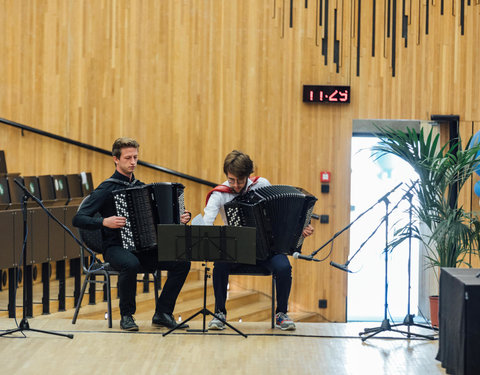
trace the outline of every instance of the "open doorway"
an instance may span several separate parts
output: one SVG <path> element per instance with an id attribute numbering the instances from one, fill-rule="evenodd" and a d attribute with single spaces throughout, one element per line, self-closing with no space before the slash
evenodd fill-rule
<path id="1" fill-rule="evenodd" d="M 393 156 L 386 156 L 376 160 L 371 151 L 372 146 L 378 142 L 378 138 L 368 133 L 355 133 L 352 139 L 351 182 L 351 222 L 367 210 L 369 211 L 350 227 L 350 261 L 349 269 L 354 272 L 348 275 L 347 321 L 383 321 L 385 312 L 385 296 L 387 291 L 387 317 L 392 322 L 401 322 L 407 314 L 408 298 L 408 268 L 409 246 L 407 241 L 389 254 L 387 266 L 385 261 L 386 225 L 384 219 L 388 208 L 388 239 L 393 239 L 395 229 L 408 224 L 409 217 L 408 212 L 410 205 L 409 200 L 404 197 L 405 189 L 401 185 L 388 196 L 388 206 L 382 197 L 404 181 L 416 180 L 416 175 L 413 169 L 401 159 Z M 419 253 L 418 241 L 412 241 L 410 279 L 410 313 L 416 314 L 418 305 Z M 409 125 L 415 126 L 418 122 L 413 122 Z M 393 125 L 390 120 L 388 126 Z M 404 121 L 401 126 L 406 126 Z M 386 267 L 388 272 L 386 277 Z"/>

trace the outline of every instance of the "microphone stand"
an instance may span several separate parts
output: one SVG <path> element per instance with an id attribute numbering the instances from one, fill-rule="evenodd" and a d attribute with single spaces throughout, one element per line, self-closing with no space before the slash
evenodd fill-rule
<path id="1" fill-rule="evenodd" d="M 412 233 L 412 222 L 413 196 L 411 193 L 407 193 L 406 196 L 409 202 L 409 227 L 408 250 L 408 264 L 407 268 L 408 278 L 408 285 L 407 314 L 401 324 L 394 324 L 393 327 L 403 326 L 403 325 L 407 326 L 408 333 L 407 336 L 409 339 L 411 335 L 428 339 L 432 340 L 435 338 L 430 335 L 423 335 L 415 333 L 410 333 L 410 327 L 415 326 L 436 331 L 438 331 L 438 328 L 431 326 L 424 325 L 415 323 L 413 319 L 415 315 L 410 313 L 411 303 L 411 269 Z"/>
<path id="2" fill-rule="evenodd" d="M 401 182 L 383 196 L 376 202 L 366 210 L 359 215 L 358 215 L 356 219 L 351 222 L 345 227 L 339 231 L 331 238 L 319 248 L 310 254 L 309 257 L 313 258 L 317 253 L 330 243 L 341 234 L 348 229 L 357 221 L 363 216 L 374 208 L 378 204 L 388 197 L 392 193 L 404 183 Z M 352 257 L 351 259 L 347 261 L 345 265 L 340 267 L 346 268 L 355 255 L 359 252 L 357 251 Z M 337 263 L 330 262 L 331 265 L 335 266 Z M 346 271 L 346 269 L 342 269 Z M 334 263 L 335 265 L 331 264 Z M 352 271 L 347 271 L 350 272 Z"/>
<path id="3" fill-rule="evenodd" d="M 330 265 L 350 273 L 353 272 L 347 269 L 349 264 L 353 259 L 360 251 L 363 247 L 377 231 L 381 226 L 387 219 L 390 214 L 395 211 L 401 202 L 413 188 L 417 182 L 415 182 L 407 191 L 404 195 L 396 204 L 390 212 L 387 211 L 385 216 L 381 220 L 378 225 L 362 244 L 360 246 L 347 262 L 343 265 L 339 265 L 334 262 L 330 262 Z M 377 203 L 385 200 L 391 192 L 389 192 L 381 198 Z M 392 191 L 396 189 L 399 185 L 392 190 Z"/>
<path id="4" fill-rule="evenodd" d="M 21 206 L 23 215 L 23 232 L 24 238 L 22 255 L 23 259 L 23 270 L 24 268 L 23 276 L 24 280 L 23 297 L 23 317 L 18 327 L 15 329 L 8 330 L 0 334 L 0 336 L 3 336 L 18 332 L 29 331 L 61 336 L 73 339 L 73 334 L 65 334 L 35 329 L 30 327 L 27 317 L 26 311 L 28 302 L 26 285 L 27 275 L 26 268 L 27 270 L 27 241 L 28 227 L 27 220 L 28 222 L 27 213 L 27 201 L 29 197 L 33 198 L 48 214 L 49 216 L 53 217 L 53 215 L 40 203 L 38 199 L 31 194 L 26 187 L 15 179 L 13 180 L 24 192 L 21 202 Z M 15 305 L 13 311 L 17 310 Z M 15 298 L 14 304 L 16 304 L 16 300 Z"/>
<path id="5" fill-rule="evenodd" d="M 430 339 L 435 339 L 431 336 L 423 335 L 410 332 L 410 329 L 406 332 L 394 328 L 403 324 L 391 325 L 387 316 L 388 312 L 388 249 L 389 241 L 388 236 L 389 226 L 389 222 L 388 218 L 390 213 L 394 211 L 405 197 L 409 195 L 416 183 L 414 183 L 389 213 L 388 209 L 389 201 L 385 196 L 382 200 L 385 204 L 385 210 L 386 214 L 384 219 L 385 223 L 385 250 L 384 248 L 385 256 L 385 275 L 384 288 L 385 292 L 384 307 L 384 319 L 379 327 L 369 328 L 365 328 L 364 331 L 359 333 L 359 336 L 369 335 L 365 337 L 361 337 L 362 342 L 374 336 L 381 332 L 389 331 L 404 334 L 409 338 L 415 336 Z M 410 238 L 411 236 L 411 226 L 410 228 Z"/>

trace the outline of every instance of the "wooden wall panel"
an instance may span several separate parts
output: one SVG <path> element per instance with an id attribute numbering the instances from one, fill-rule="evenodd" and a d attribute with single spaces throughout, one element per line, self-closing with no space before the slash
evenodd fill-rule
<path id="1" fill-rule="evenodd" d="M 222 163 L 225 154 L 235 148 L 242 149 L 251 155 L 256 164 L 255 173 L 267 177 L 273 184 L 289 184 L 305 188 L 319 198 L 315 212 L 330 216 L 330 224 L 314 223 L 316 234 L 305 242 L 304 252 L 312 252 L 350 221 L 350 143 L 352 119 L 380 118 L 429 120 L 431 114 L 458 114 L 463 121 L 480 121 L 479 95 L 480 85 L 479 71 L 480 7 L 474 4 L 466 8 L 464 36 L 460 31 L 458 13 L 459 2 L 447 2 L 445 14 L 441 16 L 438 1 L 430 6 L 429 35 L 425 34 L 425 2 L 407 1 L 409 20 L 407 48 L 398 36 L 401 17 L 401 2 L 397 1 L 397 37 L 395 50 L 386 30 L 385 2 L 377 1 L 374 21 L 370 2 L 344 1 L 329 1 L 328 12 L 318 7 L 326 1 L 294 1 L 292 10 L 288 1 L 218 0 L 110 1 L 0 0 L 0 47 L 2 54 L 0 65 L 0 116 L 99 147 L 109 149 L 117 136 L 133 136 L 141 143 L 140 159 L 215 182 L 223 182 Z M 111 158 L 0 125 L 0 148 L 5 150 L 9 170 L 27 175 L 92 171 L 95 185 L 113 173 Z M 316 264 L 294 261 L 294 281 L 291 303 L 296 308 L 319 312 L 329 320 L 345 320 L 346 274 L 323 263 Z M 301 102 L 302 84 L 328 84 L 351 85 L 352 100 L 349 105 L 306 105 Z M 202 211 L 207 187 L 139 167 L 136 176 L 145 181 L 180 181 L 187 186 L 186 197 L 189 208 L 196 214 Z M 344 263 L 348 255 L 348 233 L 335 240 L 331 260 Z M 333 172 L 329 194 L 321 194 L 319 176 L 321 170 Z M 241 278 L 240 282 L 268 292 L 268 282 L 259 278 Z M 339 62 L 334 61 L 334 20 L 336 14 L 338 23 Z M 318 310 L 318 299 L 328 299 L 328 310 Z M 326 55 L 322 52 L 322 40 L 327 34 Z M 396 55 L 395 76 L 392 75 L 392 55 Z M 360 38 L 357 30 L 359 9 L 361 11 Z M 373 35 L 375 39 L 375 53 L 372 57 Z"/>

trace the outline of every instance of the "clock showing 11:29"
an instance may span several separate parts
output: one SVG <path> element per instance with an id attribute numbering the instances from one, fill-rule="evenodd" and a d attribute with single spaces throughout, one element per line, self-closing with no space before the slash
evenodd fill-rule
<path id="1" fill-rule="evenodd" d="M 337 86 L 315 85 L 303 85 L 303 102 L 310 103 L 350 103 L 350 86 Z"/>

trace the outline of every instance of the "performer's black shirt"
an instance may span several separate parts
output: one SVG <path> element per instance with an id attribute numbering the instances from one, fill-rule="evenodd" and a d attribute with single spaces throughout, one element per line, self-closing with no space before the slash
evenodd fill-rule
<path id="1" fill-rule="evenodd" d="M 111 246 L 122 246 L 120 233 L 120 229 L 113 229 L 103 226 L 103 219 L 112 216 L 117 216 L 112 192 L 115 190 L 124 189 L 129 186 L 119 184 L 119 183 L 106 180 L 99 185 L 90 195 L 88 199 L 84 201 L 72 221 L 73 225 L 80 228 L 93 230 L 96 229 L 102 229 L 103 248 L 106 249 Z M 111 177 L 111 178 L 127 182 L 128 183 L 133 182 L 131 186 L 143 185 L 141 181 L 136 181 L 133 175 L 131 180 L 117 171 Z"/>

